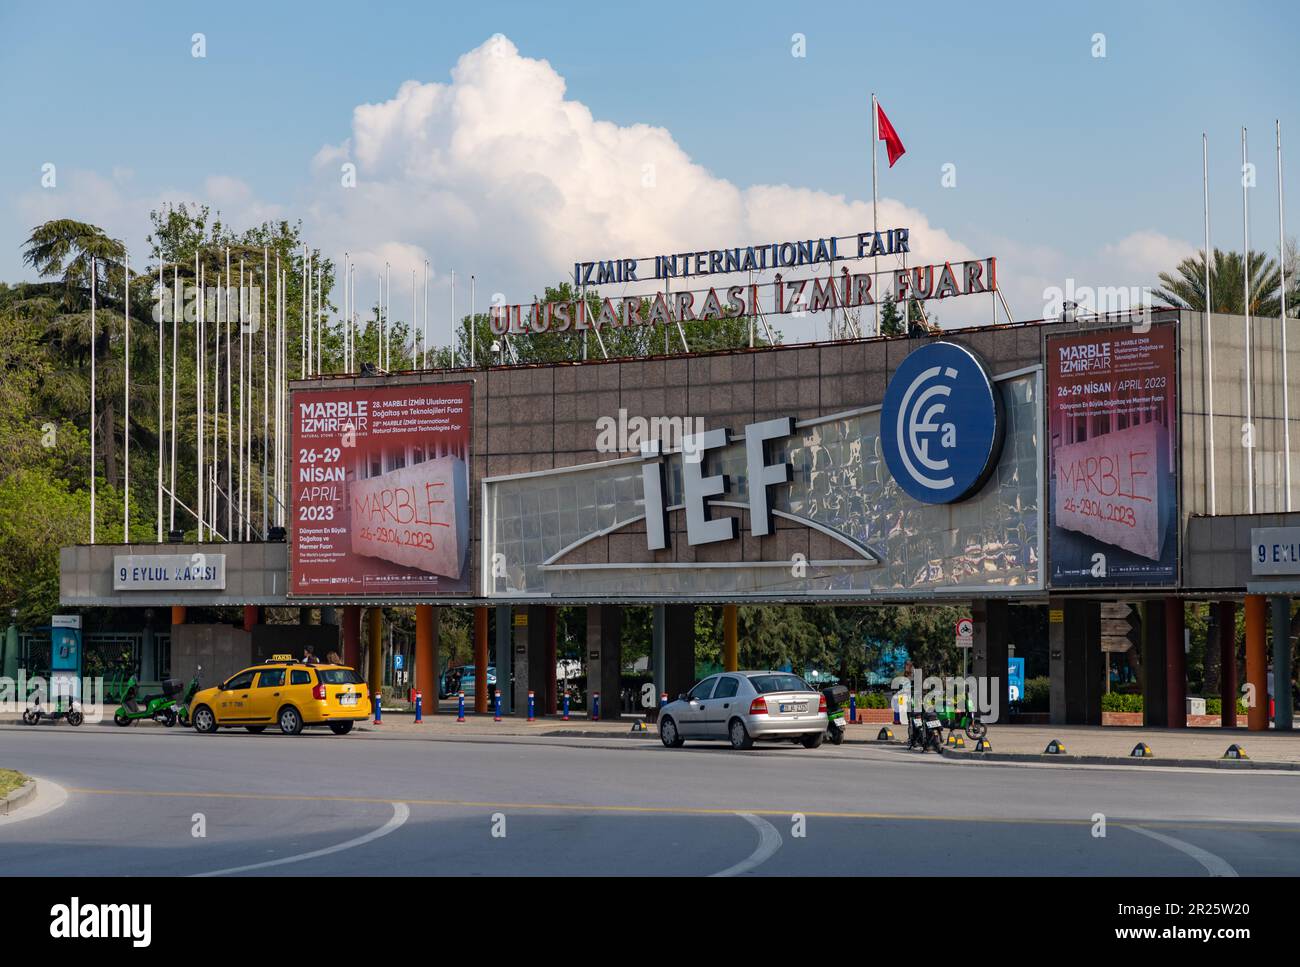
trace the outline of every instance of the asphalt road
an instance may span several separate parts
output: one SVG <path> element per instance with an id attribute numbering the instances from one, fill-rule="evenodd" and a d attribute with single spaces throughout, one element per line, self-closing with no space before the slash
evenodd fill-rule
<path id="1" fill-rule="evenodd" d="M 162 875 L 841 874 L 1207 876 L 1300 874 L 1300 775 L 1144 767 L 1139 769 L 960 764 L 891 747 L 761 747 L 745 753 L 696 743 L 671 751 L 652 741 L 618 739 L 410 740 L 324 733 L 202 736 L 183 730 L 78 730 L 56 727 L 0 728 L 0 764 L 58 783 L 69 793 L 63 807 L 0 827 L 0 875 Z M 1095 813 L 1105 816 L 1105 836 L 1097 836 Z"/>

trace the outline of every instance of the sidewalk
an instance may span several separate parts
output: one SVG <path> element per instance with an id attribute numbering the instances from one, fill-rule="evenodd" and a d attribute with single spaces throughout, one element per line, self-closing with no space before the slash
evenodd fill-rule
<path id="1" fill-rule="evenodd" d="M 1233 743 L 1243 747 L 1252 761 L 1300 764 L 1300 729 L 1291 733 L 1251 732 L 1243 728 L 1226 730 L 1209 728 L 1179 729 L 1103 726 L 992 725 L 987 733 L 993 755 L 1029 756 L 1042 761 L 1070 761 L 1084 756 L 1126 761 L 1137 742 L 1146 742 L 1154 753 L 1148 764 L 1179 760 L 1218 761 Z M 453 740 L 459 737 L 583 737 L 650 742 L 659 738 L 653 724 L 644 732 L 632 733 L 633 724 L 643 720 L 631 717 L 596 722 L 574 714 L 567 723 L 558 716 L 542 717 L 530 723 L 521 717 L 507 716 L 497 723 L 491 715 L 467 714 L 465 722 L 459 724 L 454 713 L 427 714 L 419 725 L 410 712 L 384 711 L 381 725 L 359 722 L 355 731 L 377 739 L 385 735 L 410 739 Z M 883 723 L 851 723 L 845 742 L 850 745 L 884 745 L 876 740 Z M 100 722 L 87 721 L 79 728 L 118 731 L 112 720 L 113 705 L 103 709 Z M 1053 738 L 1065 745 L 1066 755 L 1060 758 L 1042 755 Z M 0 725 L 17 726 L 21 720 L 17 713 L 0 713 Z M 892 726 L 896 745 L 906 740 L 906 726 Z M 139 722 L 131 729 L 163 729 L 157 722 Z M 71 729 L 66 722 L 42 723 L 39 728 Z"/>

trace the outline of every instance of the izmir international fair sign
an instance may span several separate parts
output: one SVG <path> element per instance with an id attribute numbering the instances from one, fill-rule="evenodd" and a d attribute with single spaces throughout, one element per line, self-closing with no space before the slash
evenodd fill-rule
<path id="1" fill-rule="evenodd" d="M 992 292 L 996 289 L 996 258 L 989 258 L 892 269 L 878 272 L 851 271 L 843 262 L 905 256 L 910 252 L 909 229 L 897 228 L 840 237 L 834 236 L 655 256 L 651 259 L 619 258 L 574 263 L 574 286 L 657 284 L 660 290 L 650 294 L 628 294 L 602 297 L 599 311 L 585 311 L 585 302 L 536 302 L 493 307 L 490 314 L 490 325 L 496 335 L 580 331 L 609 328 L 668 325 L 754 315 L 777 315 L 873 307 L 886 299 L 927 301 Z M 690 287 L 693 280 L 775 271 L 771 281 Z M 787 278 L 787 271 L 815 271 L 823 267 L 826 274 Z"/>

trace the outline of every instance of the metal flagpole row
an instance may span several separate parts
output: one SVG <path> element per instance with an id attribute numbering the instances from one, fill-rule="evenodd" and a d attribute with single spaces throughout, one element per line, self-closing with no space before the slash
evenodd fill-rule
<path id="1" fill-rule="evenodd" d="M 1253 422 L 1252 345 L 1250 292 L 1250 263 L 1248 203 L 1247 152 L 1247 130 L 1243 125 L 1241 139 L 1242 159 L 1243 235 L 1243 268 L 1245 335 L 1245 398 L 1246 420 L 1249 443 L 1246 455 L 1247 465 L 1248 513 L 1255 513 L 1254 463 L 1254 452 L 1257 441 L 1255 437 L 1256 432 Z"/>

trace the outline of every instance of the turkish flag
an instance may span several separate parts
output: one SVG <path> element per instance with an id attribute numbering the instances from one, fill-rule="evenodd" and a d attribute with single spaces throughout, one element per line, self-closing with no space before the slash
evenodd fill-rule
<path id="1" fill-rule="evenodd" d="M 878 132 L 879 139 L 886 143 L 889 165 L 891 169 L 895 163 L 905 152 L 904 146 L 896 131 L 878 102 L 876 103 Z"/>

